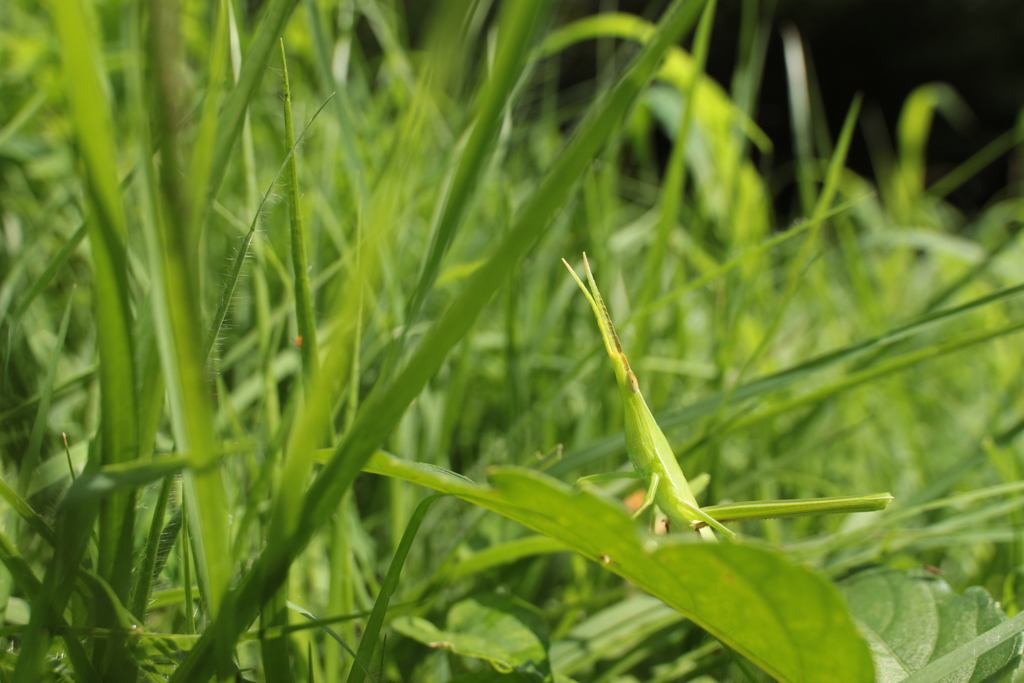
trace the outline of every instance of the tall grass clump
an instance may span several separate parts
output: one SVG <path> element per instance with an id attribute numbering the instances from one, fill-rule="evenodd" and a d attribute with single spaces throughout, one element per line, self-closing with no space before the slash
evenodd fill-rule
<path id="1" fill-rule="evenodd" d="M 611 12 L 570 20 L 545 2 L 315 2 L 10 0 L 0 18 L 0 573 L 0 681 L 556 681 L 783 680 L 792 681 L 1009 679 L 1019 661 L 1021 533 L 1021 394 L 1022 188 L 1012 182 L 976 215 L 963 215 L 945 197 L 1001 153 L 1020 154 L 1021 125 L 930 186 L 924 181 L 933 116 L 959 117 L 965 105 L 946 84 L 925 84 L 908 94 L 891 148 L 872 146 L 873 178 L 845 166 L 859 126 L 859 95 L 838 129 L 824 119 L 799 33 L 784 32 L 796 155 L 792 167 L 771 168 L 772 142 L 755 122 L 771 16 L 756 2 L 743 3 L 743 40 L 730 90 L 705 75 L 716 0 L 673 0 L 647 18 Z M 558 260 L 588 251 L 644 393 L 703 504 L 891 490 L 897 500 L 885 513 L 742 522 L 738 542 L 715 544 L 634 524 L 624 506 L 639 504 L 630 489 L 570 489 L 574 479 L 625 465 L 622 408 L 587 311 Z M 598 77 L 577 90 L 559 91 L 562 67 L 595 44 Z M 670 143 L 662 160 L 653 142 L 659 130 Z M 794 187 L 791 213 L 777 199 Z"/>

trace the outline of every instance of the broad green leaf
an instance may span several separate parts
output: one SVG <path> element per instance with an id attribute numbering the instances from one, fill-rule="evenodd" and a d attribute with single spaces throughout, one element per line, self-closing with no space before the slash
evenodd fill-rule
<path id="1" fill-rule="evenodd" d="M 431 647 L 447 649 L 456 654 L 486 660 L 500 673 L 518 672 L 531 675 L 534 680 L 542 680 L 551 673 L 548 658 L 549 634 L 539 609 L 512 596 L 496 594 L 483 594 L 455 603 L 448 612 L 445 627 L 439 628 L 425 619 L 417 617 L 401 617 L 392 622 L 392 628 L 406 636 Z"/>
<path id="2" fill-rule="evenodd" d="M 933 577 L 913 576 L 885 567 L 859 572 L 838 584 L 849 604 L 850 610 L 868 641 L 872 654 L 879 683 L 895 683 L 1007 620 L 1004 613 L 983 588 L 973 586 L 959 596 L 943 580 Z M 941 680 L 979 683 L 1002 671 L 1021 648 L 1021 636 L 1017 635 L 993 649 L 963 662 L 952 675 Z"/>
<path id="3" fill-rule="evenodd" d="M 676 609 L 777 678 L 784 681 L 871 681 L 872 665 L 868 649 L 852 622 L 838 590 L 822 576 L 808 568 L 792 564 L 777 551 L 755 545 L 701 543 L 688 536 L 656 539 L 642 536 L 622 505 L 587 491 L 573 493 L 565 484 L 532 470 L 506 467 L 491 471 L 491 487 L 470 483 L 463 477 L 437 468 L 409 462 L 378 452 L 367 466 L 367 471 L 410 481 L 454 495 L 516 521 L 599 563 Z"/>

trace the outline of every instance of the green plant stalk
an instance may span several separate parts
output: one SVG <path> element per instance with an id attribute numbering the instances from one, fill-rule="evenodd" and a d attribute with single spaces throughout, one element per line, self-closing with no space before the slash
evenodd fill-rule
<path id="1" fill-rule="evenodd" d="M 316 324 L 307 260 L 308 237 L 301 213 L 301 203 L 296 155 L 294 149 L 296 143 L 294 130 L 288 69 L 283 39 L 279 39 L 281 52 L 284 99 L 285 143 L 291 152 L 288 161 L 288 199 L 292 261 L 294 273 L 294 289 L 299 348 L 302 359 L 306 390 L 311 388 L 319 368 L 319 356 Z"/>
<path id="2" fill-rule="evenodd" d="M 181 544 L 181 561 L 184 591 L 184 607 L 185 633 L 190 636 L 196 632 L 194 616 L 194 605 L 192 587 L 192 571 L 191 566 L 188 518 L 188 508 L 182 503 L 181 510 L 182 519 L 180 532 Z M 182 491 L 182 500 L 184 497 L 184 491 Z"/>
<path id="3" fill-rule="evenodd" d="M 202 111 L 189 165 L 188 177 L 191 184 L 190 193 L 192 197 L 201 197 L 206 190 L 211 175 L 213 155 L 219 141 L 218 130 L 218 112 L 221 102 L 221 94 L 227 70 L 229 45 L 229 19 L 231 11 L 228 0 L 217 0 L 217 16 L 211 37 L 211 49 L 209 54 L 208 75 Z M 208 207 L 202 202 L 193 202 L 190 207 L 191 211 L 188 221 L 188 228 L 194 239 L 201 230 L 205 212 Z"/>
<path id="4" fill-rule="evenodd" d="M 330 100 L 329 97 L 314 114 L 297 139 L 293 141 L 286 156 L 255 210 L 248 232 L 244 236 L 236 252 L 235 257 L 221 292 L 212 322 L 204 340 L 203 357 L 209 361 L 216 346 L 217 339 L 225 323 L 237 285 L 241 277 L 241 273 L 256 233 L 256 229 L 264 206 L 273 189 L 294 158 L 295 150 L 304 137 L 310 126 Z M 257 251 L 257 259 L 262 255 L 273 254 L 269 250 Z M 257 286 L 266 286 L 265 282 Z"/>
<path id="5" fill-rule="evenodd" d="M 162 340 L 161 358 L 171 400 L 169 404 L 174 436 L 180 447 L 188 451 L 193 467 L 183 478 L 183 503 L 188 509 L 189 536 L 202 598 L 209 614 L 216 615 L 231 580 L 233 565 L 222 549 L 229 548 L 227 503 L 221 472 L 211 466 L 216 460 L 212 404 L 201 337 L 200 293 L 192 265 L 196 259 L 198 245 L 187 227 L 192 217 L 189 189 L 184 179 L 179 134 L 181 107 L 178 68 L 182 60 L 176 4 L 153 0 L 149 4 L 156 85 L 154 104 L 157 115 L 157 136 L 161 142 L 157 226 L 159 234 L 159 271 L 153 279 L 162 286 L 164 314 L 158 317 L 158 333 Z"/>

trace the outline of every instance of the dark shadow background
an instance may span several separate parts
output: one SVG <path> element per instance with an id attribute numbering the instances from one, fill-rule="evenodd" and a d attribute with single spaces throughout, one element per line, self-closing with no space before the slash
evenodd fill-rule
<path id="1" fill-rule="evenodd" d="M 792 157 L 788 94 L 780 27 L 788 23 L 799 29 L 819 84 L 830 131 L 834 139 L 855 93 L 863 91 L 865 98 L 861 119 L 879 122 L 892 140 L 901 109 L 908 94 L 917 86 L 934 81 L 948 82 L 962 97 L 974 115 L 969 125 L 955 128 L 940 115 L 934 121 L 928 152 L 928 180 L 935 180 L 1013 126 L 1024 103 L 1024 0 L 719 0 L 707 72 L 729 90 L 736 58 L 743 6 L 755 6 L 774 16 L 755 118 L 775 144 L 774 169 L 785 168 Z M 560 91 L 569 106 L 593 92 L 599 59 L 594 41 L 568 49 L 561 57 Z M 1011 168 L 1012 160 L 1005 155 L 947 198 L 970 214 L 1003 192 L 1010 181 L 1024 171 Z M 559 0 L 552 4 L 553 25 L 600 12 L 623 11 L 657 20 L 669 0 Z M 403 6 L 413 45 L 435 3 L 453 0 L 404 0 Z M 862 125 L 851 149 L 848 165 L 863 175 L 874 176 Z M 660 155 L 667 157 L 667 140 L 661 140 Z M 786 213 L 785 198 L 780 195 L 780 210 Z"/>
<path id="2" fill-rule="evenodd" d="M 776 6 L 755 118 L 775 144 L 775 167 L 784 166 L 793 158 L 787 84 L 780 27 L 788 23 L 798 28 L 816 74 L 833 139 L 856 92 L 865 93 L 863 116 L 882 120 L 891 140 L 906 96 L 917 86 L 934 81 L 948 82 L 961 96 L 973 114 L 972 122 L 956 129 L 940 115 L 935 118 L 928 148 L 929 180 L 937 179 L 1013 126 L 1024 103 L 1024 2 L 1017 0 L 780 0 Z M 718 8 L 707 69 L 709 74 L 729 90 L 736 59 L 743 0 L 720 0 Z M 969 214 L 1000 194 L 1021 169 L 1011 169 L 1011 159 L 1004 156 L 950 196 L 949 200 Z M 599 0 L 575 0 L 559 4 L 556 22 L 616 8 L 656 20 L 667 1 L 623 0 L 617 3 Z M 595 77 L 593 45 L 588 59 L 581 55 L 568 64 L 563 75 L 563 89 Z M 873 176 L 862 127 L 854 141 L 848 164 L 862 175 Z M 772 3 L 760 2 L 763 9 Z"/>

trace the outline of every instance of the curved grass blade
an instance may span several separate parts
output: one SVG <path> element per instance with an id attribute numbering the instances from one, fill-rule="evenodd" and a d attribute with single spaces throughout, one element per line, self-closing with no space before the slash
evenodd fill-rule
<path id="1" fill-rule="evenodd" d="M 408 303 L 406 318 L 410 323 L 415 321 L 426 295 L 435 282 L 442 262 L 451 244 L 479 181 L 478 177 L 491 153 L 502 124 L 502 114 L 509 105 L 514 87 L 522 72 L 545 3 L 537 0 L 529 0 L 502 5 L 501 28 L 499 50 L 486 85 L 480 95 L 477 115 L 473 121 L 469 138 L 461 154 L 449 187 L 441 196 L 441 208 L 431 234 L 431 245 L 424 259 L 419 279 Z"/>
<path id="2" fill-rule="evenodd" d="M 585 17 L 550 32 L 545 38 L 537 53 L 538 58 L 553 55 L 583 41 L 604 38 L 619 38 L 644 43 L 654 34 L 656 26 L 645 19 L 633 14 L 614 12 L 603 12 L 596 15 Z M 764 153 L 771 153 L 773 142 L 751 117 L 738 108 L 728 94 L 713 79 L 703 79 L 696 96 L 698 100 L 707 97 L 712 103 L 708 115 L 718 116 L 720 111 L 727 111 L 733 117 L 738 128 Z M 693 58 L 678 46 L 672 46 L 654 78 L 670 84 L 678 90 L 685 90 L 697 71 Z M 697 116 L 704 116 L 703 111 L 697 111 Z"/>
<path id="3" fill-rule="evenodd" d="M 13 489 L 0 477 L 0 495 L 11 507 L 44 541 L 53 546 L 56 538 L 54 531 L 44 519 Z"/>
<path id="4" fill-rule="evenodd" d="M 314 628 L 321 628 L 343 648 L 353 659 L 369 678 L 373 681 L 376 681 L 365 665 L 359 658 L 356 652 L 329 626 L 323 623 L 311 614 L 293 603 L 289 602 L 287 606 L 309 620 L 314 623 Z"/>
<path id="5" fill-rule="evenodd" d="M 896 192 L 896 204 L 891 208 L 897 221 L 908 223 L 914 220 L 914 213 L 920 206 L 925 194 L 926 148 L 935 114 L 941 111 L 954 126 L 964 127 L 973 116 L 960 95 L 949 84 L 936 82 L 922 85 L 914 89 L 906 99 L 897 124 L 897 136 L 899 151 L 895 177 L 893 179 Z"/>
<path id="6" fill-rule="evenodd" d="M 419 503 L 411 517 L 390 565 L 386 576 L 367 622 L 356 656 L 356 660 L 360 667 L 352 667 L 346 683 L 363 683 L 367 671 L 360 663 L 371 660 L 391 598 L 396 590 L 402 569 L 423 519 L 432 504 L 445 495 L 436 494 L 428 497 Z"/>

